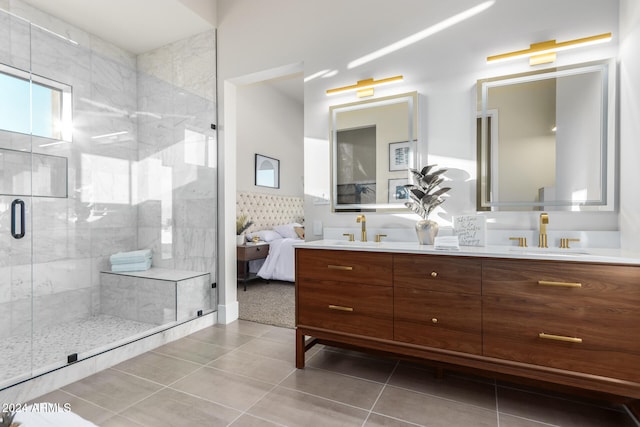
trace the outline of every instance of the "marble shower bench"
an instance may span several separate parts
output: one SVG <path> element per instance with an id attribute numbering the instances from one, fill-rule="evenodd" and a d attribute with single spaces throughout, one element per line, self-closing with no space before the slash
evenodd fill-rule
<path id="1" fill-rule="evenodd" d="M 136 272 L 121 272 L 101 271 L 100 276 L 100 313 L 142 322 L 154 324 L 161 324 L 189 319 L 197 316 L 199 311 L 205 313 L 211 310 L 211 282 L 209 273 L 153 267 L 149 270 Z"/>

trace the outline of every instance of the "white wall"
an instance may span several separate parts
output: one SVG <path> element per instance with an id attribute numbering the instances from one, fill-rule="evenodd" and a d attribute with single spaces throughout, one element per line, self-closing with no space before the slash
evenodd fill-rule
<path id="1" fill-rule="evenodd" d="M 239 86 L 237 92 L 237 151 L 236 168 L 237 191 L 259 192 L 303 197 L 303 105 L 295 99 L 280 91 L 267 81 L 247 85 Z M 256 153 L 280 160 L 280 188 L 276 189 L 265 187 L 255 186 L 254 162 Z M 303 84 L 301 74 L 292 77 L 301 87 Z"/>
<path id="2" fill-rule="evenodd" d="M 559 53 L 556 66 L 618 56 L 618 1 L 608 0 L 497 0 L 493 6 L 478 15 L 435 34 L 411 46 L 355 68 L 346 68 L 350 61 L 432 26 L 465 10 L 480 4 L 482 0 L 461 0 L 454 2 L 435 0 L 349 0 L 298 1 L 292 0 L 218 0 L 218 75 L 219 87 L 240 77 L 289 64 L 303 63 L 305 78 L 321 70 L 335 70 L 336 74 L 329 78 L 316 78 L 305 83 L 304 124 L 305 152 L 305 222 L 320 220 L 324 226 L 355 226 L 355 216 L 351 214 L 332 214 L 328 204 L 313 204 L 315 196 L 329 195 L 329 106 L 355 101 L 354 94 L 326 98 L 325 89 L 349 85 L 366 78 L 384 78 L 401 74 L 405 76 L 403 83 L 376 88 L 376 97 L 413 91 L 419 91 L 419 142 L 423 158 L 421 163 L 433 162 L 450 169 L 453 179 L 451 196 L 444 205 L 443 223 L 453 214 L 475 212 L 475 82 L 482 78 L 530 70 L 527 60 L 490 65 L 486 64 L 486 56 L 526 48 L 532 43 L 553 39 L 561 41 L 612 31 L 615 39 L 610 43 Z M 615 230 L 619 227 L 617 213 L 583 213 L 560 212 L 552 214 L 549 229 Z M 537 228 L 537 213 L 503 213 L 490 213 L 490 228 Z M 368 218 L 369 227 L 397 226 L 412 227 L 416 218 L 371 214 Z M 218 104 L 220 121 L 226 125 L 225 94 L 222 90 Z M 224 129 L 220 134 L 221 145 L 228 144 Z"/>
<path id="3" fill-rule="evenodd" d="M 620 216 L 621 248 L 640 252 L 640 193 L 637 186 L 640 181 L 640 169 L 637 165 L 640 161 L 640 108 L 640 58 L 637 54 L 640 50 L 640 3 L 636 0 L 620 0 L 620 32 L 621 36 L 620 55 L 620 117 Z"/>

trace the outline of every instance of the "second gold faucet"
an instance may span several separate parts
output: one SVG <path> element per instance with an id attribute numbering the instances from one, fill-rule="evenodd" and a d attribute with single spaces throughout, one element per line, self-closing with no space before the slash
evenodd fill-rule
<path id="1" fill-rule="evenodd" d="M 549 217 L 547 213 L 541 213 L 540 216 L 539 242 L 539 247 L 542 248 L 548 248 L 547 239 L 546 227 L 548 223 L 549 225 Z"/>
<path id="2" fill-rule="evenodd" d="M 358 215 L 356 219 L 357 223 L 361 223 L 361 241 L 363 242 L 367 242 L 366 225 L 366 219 L 365 215 Z"/>

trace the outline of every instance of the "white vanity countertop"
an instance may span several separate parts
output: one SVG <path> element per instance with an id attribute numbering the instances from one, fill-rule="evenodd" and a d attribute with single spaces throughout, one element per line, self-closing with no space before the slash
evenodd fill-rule
<path id="1" fill-rule="evenodd" d="M 293 246 L 299 248 L 358 251 L 427 254 L 458 256 L 489 257 L 519 259 L 552 260 L 565 261 L 607 263 L 640 265 L 640 253 L 625 251 L 618 249 L 582 248 L 574 249 L 546 248 L 529 247 L 523 248 L 515 246 L 487 246 L 483 247 L 461 246 L 459 250 L 437 250 L 431 245 L 423 245 L 411 242 L 351 242 L 344 240 L 320 240 L 298 243 Z"/>

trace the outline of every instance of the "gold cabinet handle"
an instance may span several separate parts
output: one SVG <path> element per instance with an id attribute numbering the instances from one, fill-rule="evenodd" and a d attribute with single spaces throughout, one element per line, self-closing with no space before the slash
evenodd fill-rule
<path id="1" fill-rule="evenodd" d="M 582 339 L 580 338 L 564 336 L 549 334 L 543 333 L 539 333 L 539 338 L 553 340 L 566 342 L 577 343 L 582 343 Z"/>
<path id="2" fill-rule="evenodd" d="M 432 323 L 436 324 L 437 322 L 438 324 L 438 320 L 437 318 L 433 318 L 431 319 Z"/>
<path id="3" fill-rule="evenodd" d="M 435 278 L 439 275 L 438 274 L 436 271 L 432 271 L 430 275 L 431 275 L 431 277 Z"/>
<path id="4" fill-rule="evenodd" d="M 333 265 L 328 265 L 327 267 L 330 269 L 338 270 L 349 271 L 353 270 L 353 267 L 351 266 Z"/>
<path id="5" fill-rule="evenodd" d="M 547 286 L 566 287 L 577 288 L 581 288 L 582 284 L 581 283 L 571 282 L 561 282 L 553 281 L 539 280 L 538 283 L 540 285 Z"/>
<path id="6" fill-rule="evenodd" d="M 353 312 L 353 308 L 351 307 L 342 306 L 334 305 L 328 305 L 328 308 L 334 310 L 349 312 Z"/>

